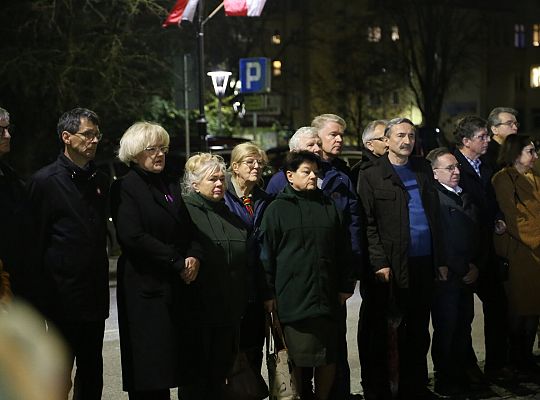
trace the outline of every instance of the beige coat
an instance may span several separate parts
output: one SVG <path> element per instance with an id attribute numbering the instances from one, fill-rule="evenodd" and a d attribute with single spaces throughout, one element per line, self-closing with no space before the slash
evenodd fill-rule
<path id="1" fill-rule="evenodd" d="M 493 176 L 492 182 L 496 193 L 498 204 L 505 217 L 508 235 L 508 239 L 504 244 L 504 250 L 499 245 L 497 249 L 500 255 L 506 255 L 510 265 L 507 289 L 510 305 L 518 315 L 540 315 L 540 175 L 533 171 L 533 180 L 529 179 L 511 167 L 502 170 Z"/>

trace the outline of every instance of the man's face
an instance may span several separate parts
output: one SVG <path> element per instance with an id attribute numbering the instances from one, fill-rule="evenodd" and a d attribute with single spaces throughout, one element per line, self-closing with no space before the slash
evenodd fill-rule
<path id="1" fill-rule="evenodd" d="M 450 187 L 454 189 L 459 185 L 460 177 L 459 163 L 458 163 L 456 158 L 451 154 L 445 154 L 437 158 L 433 170 L 435 179 L 441 183 Z"/>
<path id="2" fill-rule="evenodd" d="M 329 159 L 337 157 L 341 153 L 343 145 L 343 141 L 344 129 L 341 125 L 337 123 L 329 120 L 319 132 L 319 136 L 321 140 L 322 144 L 322 155 L 324 159 Z"/>
<path id="3" fill-rule="evenodd" d="M 366 148 L 372 152 L 375 155 L 379 157 L 383 155 L 387 152 L 388 148 L 387 139 L 384 135 L 385 125 L 380 124 L 375 127 L 372 133 L 372 137 L 366 143 Z"/>
<path id="4" fill-rule="evenodd" d="M 66 147 L 69 148 L 84 160 L 89 161 L 94 159 L 100 136 L 99 127 L 85 117 L 81 117 L 79 129 L 76 133 L 70 133 L 65 131 L 61 134 Z"/>
<path id="5" fill-rule="evenodd" d="M 414 148 L 415 142 L 415 134 L 414 127 L 407 123 L 402 123 L 394 126 L 390 129 L 390 134 L 387 141 L 388 147 L 388 151 L 392 153 L 398 157 L 409 157 L 412 152 Z"/>
<path id="6" fill-rule="evenodd" d="M 517 122 L 516 117 L 512 114 L 504 112 L 498 114 L 498 118 L 500 122 L 496 125 L 491 127 L 493 134 L 498 136 L 505 140 L 507 136 L 517 134 L 519 125 Z"/>
<path id="7" fill-rule="evenodd" d="M 321 140 L 318 136 L 316 137 L 301 137 L 299 143 L 299 150 L 303 150 L 311 152 L 320 156 L 321 154 L 321 149 L 322 145 Z"/>
<path id="8" fill-rule="evenodd" d="M 9 119 L 0 119 L 0 157 L 1 157 L 10 152 L 10 144 L 11 136 L 8 128 L 9 124 Z"/>
<path id="9" fill-rule="evenodd" d="M 483 155 L 487 152 L 488 146 L 490 139 L 486 128 L 481 128 L 473 133 L 472 138 L 463 138 L 463 145 L 469 150 L 469 154 L 474 157 L 477 158 Z"/>

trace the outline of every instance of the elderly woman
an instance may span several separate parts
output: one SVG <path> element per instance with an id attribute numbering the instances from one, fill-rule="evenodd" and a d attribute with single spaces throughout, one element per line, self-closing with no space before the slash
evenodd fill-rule
<path id="1" fill-rule="evenodd" d="M 290 356 L 294 363 L 297 382 L 301 382 L 302 367 L 314 368 L 316 399 L 328 399 L 334 378 L 338 341 L 338 310 L 353 293 L 355 282 L 352 272 L 351 258 L 346 231 L 334 202 L 317 188 L 317 176 L 320 166 L 320 158 L 311 152 L 301 151 L 288 153 L 285 164 L 285 171 L 289 184 L 268 207 L 264 215 L 260 230 L 262 246 L 261 257 L 265 269 L 267 282 L 275 299 L 264 302 L 268 312 L 276 308 L 284 329 L 284 333 Z"/>
<path id="2" fill-rule="evenodd" d="M 499 206 L 505 217 L 506 229 L 504 236 L 496 239 L 497 253 L 509 260 L 509 275 L 507 287 L 510 309 L 510 352 L 511 361 L 518 370 L 525 373 L 539 373 L 540 369 L 534 361 L 532 352 L 540 313 L 540 176 L 533 170 L 533 166 L 538 157 L 535 147 L 530 137 L 513 135 L 507 137 L 499 152 L 499 162 L 503 169 L 493 176 L 492 181 Z"/>
<path id="3" fill-rule="evenodd" d="M 205 256 L 194 284 L 196 295 L 194 305 L 197 311 L 195 323 L 196 327 L 191 345 L 200 352 L 196 358 L 199 363 L 194 366 L 195 377 L 191 387 L 185 387 L 184 398 L 218 400 L 222 398 L 221 388 L 232 366 L 238 347 L 238 335 L 241 319 L 247 303 L 246 290 L 246 270 L 248 261 L 247 246 L 247 232 L 243 221 L 228 209 L 223 199 L 226 191 L 225 164 L 220 156 L 203 153 L 191 157 L 186 163 L 183 184 L 184 199 L 190 215 L 198 230 L 198 234 Z"/>
<path id="4" fill-rule="evenodd" d="M 241 218 L 248 232 L 248 249 L 249 253 L 247 277 L 248 281 L 248 304 L 242 320 L 240 338 L 240 347 L 246 354 L 254 371 L 261 371 L 263 351 L 265 333 L 265 317 L 263 301 L 269 299 L 265 292 L 264 274 L 259 255 L 260 251 L 257 239 L 257 235 L 263 213 L 272 198 L 262 189 L 257 185 L 260 183 L 263 171 L 267 162 L 267 157 L 265 152 L 253 143 L 241 143 L 234 148 L 231 155 L 230 173 L 226 175 L 227 187 L 225 194 L 225 203 L 232 212 Z"/>
<path id="5" fill-rule="evenodd" d="M 159 124 L 138 121 L 125 132 L 120 141 L 119 159 L 130 167 L 129 173 L 114 183 L 112 189 L 112 214 L 122 252 L 118 262 L 118 279 L 117 296 L 123 383 L 124 390 L 129 392 L 129 399 L 170 399 L 169 388 L 179 386 L 181 353 L 179 346 L 180 320 L 183 316 L 178 299 L 197 275 L 201 253 L 193 239 L 194 227 L 184 204 L 177 184 L 168 181 L 163 174 L 170 136 Z"/>

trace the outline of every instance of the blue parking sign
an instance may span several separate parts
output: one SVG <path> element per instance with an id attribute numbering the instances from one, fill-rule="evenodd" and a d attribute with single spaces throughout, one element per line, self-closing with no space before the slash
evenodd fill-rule
<path id="1" fill-rule="evenodd" d="M 268 58 L 245 58 L 239 60 L 239 65 L 241 85 L 241 93 L 253 93 L 270 92 L 270 62 Z"/>

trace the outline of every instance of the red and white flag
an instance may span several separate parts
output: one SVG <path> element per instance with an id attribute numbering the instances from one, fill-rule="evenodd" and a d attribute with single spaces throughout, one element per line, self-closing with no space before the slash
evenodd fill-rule
<path id="1" fill-rule="evenodd" d="M 172 25 L 179 25 L 183 19 L 192 22 L 198 5 L 198 0 L 178 0 L 172 9 L 164 22 L 162 26 L 165 27 Z"/>
<path id="2" fill-rule="evenodd" d="M 266 0 L 224 0 L 225 15 L 230 16 L 245 16 L 256 17 L 260 16 L 264 7 Z"/>

